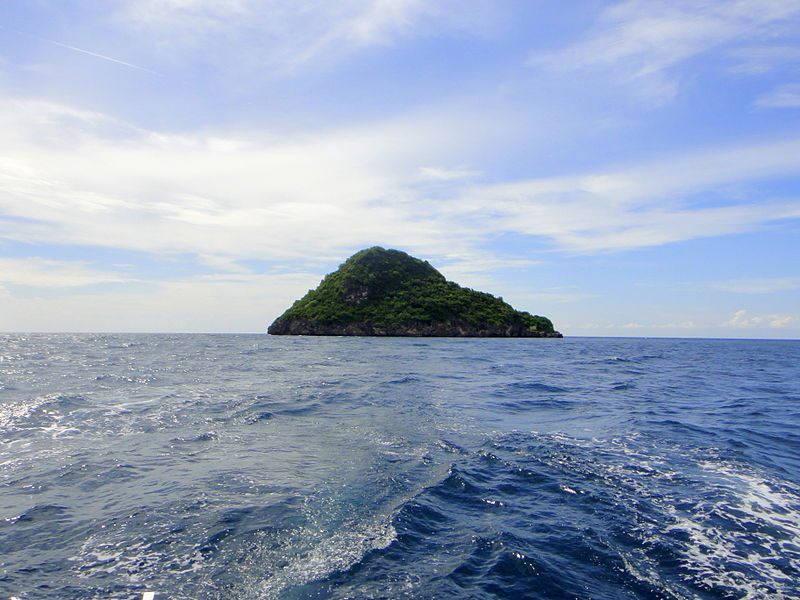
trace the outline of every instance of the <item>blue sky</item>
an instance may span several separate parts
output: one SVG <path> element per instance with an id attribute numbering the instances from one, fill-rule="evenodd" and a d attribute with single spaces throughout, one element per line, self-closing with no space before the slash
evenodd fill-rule
<path id="1" fill-rule="evenodd" d="M 502 296 L 517 308 L 549 316 L 566 335 L 799 338 L 800 330 L 800 4 L 794 0 L 570 2 L 483 0 L 6 0 L 0 6 L 0 329 L 7 331 L 120 331 L 257 332 L 353 252 L 372 245 L 398 248 L 427 259 L 453 281 Z"/>

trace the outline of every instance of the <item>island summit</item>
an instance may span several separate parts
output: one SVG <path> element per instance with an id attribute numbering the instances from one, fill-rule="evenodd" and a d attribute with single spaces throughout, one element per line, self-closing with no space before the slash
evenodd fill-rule
<path id="1" fill-rule="evenodd" d="M 372 247 L 354 254 L 334 272 L 327 275 L 316 289 L 310 291 L 273 322 L 268 329 L 268 334 L 279 335 L 460 337 L 562 337 L 548 318 L 516 310 L 500 298 L 464 287 L 449 281 L 426 261 L 415 258 L 399 250 Z"/>

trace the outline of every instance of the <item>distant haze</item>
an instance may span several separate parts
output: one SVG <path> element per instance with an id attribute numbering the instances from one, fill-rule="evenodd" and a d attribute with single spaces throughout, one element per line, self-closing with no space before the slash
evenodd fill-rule
<path id="1" fill-rule="evenodd" d="M 0 10 L 0 331 L 258 332 L 355 251 L 378 244 L 426 259 L 452 281 L 500 296 L 520 310 L 548 316 L 564 335 L 798 338 L 800 328 L 800 3 L 790 0 L 552 3 L 517 0 L 311 0 L 303 2 L 122 0 L 111 2 L 6 0 Z"/>

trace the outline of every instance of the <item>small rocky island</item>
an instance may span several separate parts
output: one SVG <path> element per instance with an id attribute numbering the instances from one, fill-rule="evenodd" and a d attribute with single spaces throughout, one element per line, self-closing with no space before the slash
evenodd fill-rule
<path id="1" fill-rule="evenodd" d="M 458 337 L 562 337 L 548 318 L 515 310 L 500 298 L 464 287 L 449 281 L 426 261 L 415 258 L 402 251 L 374 247 L 358 252 L 324 278 L 316 289 L 310 291 L 273 322 L 267 333 L 274 335 L 395 336 Z"/>

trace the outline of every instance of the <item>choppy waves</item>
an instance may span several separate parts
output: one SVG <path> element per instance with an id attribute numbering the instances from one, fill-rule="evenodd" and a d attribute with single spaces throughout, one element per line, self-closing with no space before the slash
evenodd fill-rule
<path id="1" fill-rule="evenodd" d="M 0 594 L 25 599 L 129 598 L 144 590 L 156 590 L 158 600 L 347 598 L 789 600 L 800 594 L 800 343 L 667 340 L 474 340 L 278 339 L 259 336 L 51 336 L 5 336 L 0 371 Z"/>
<path id="2" fill-rule="evenodd" d="M 408 597 L 443 598 L 687 598 L 788 599 L 800 596 L 800 486 L 761 473 L 698 448 L 673 447 L 666 450 L 637 435 L 627 439 L 581 440 L 559 435 L 514 433 L 495 439 L 452 465 L 445 478 L 402 505 L 394 519 L 398 539 L 390 546 L 365 558 L 358 566 L 326 583 L 335 598 Z"/>

